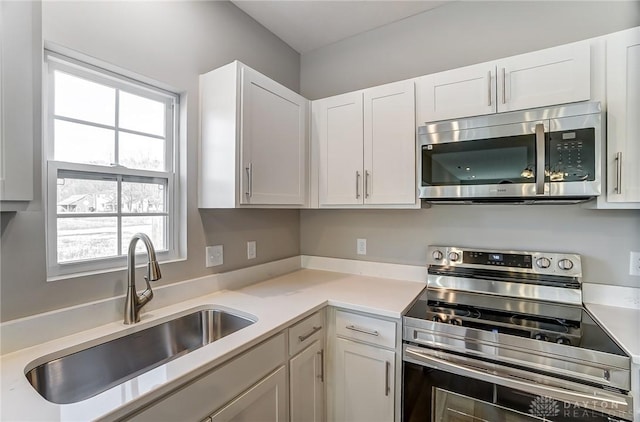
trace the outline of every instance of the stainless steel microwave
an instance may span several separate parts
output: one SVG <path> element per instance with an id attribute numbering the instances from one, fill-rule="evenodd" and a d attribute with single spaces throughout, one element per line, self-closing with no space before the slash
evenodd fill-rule
<path id="1" fill-rule="evenodd" d="M 432 202 L 498 203 L 502 202 L 519 203 L 546 202 L 580 202 L 597 196 L 601 193 L 602 114 L 600 102 L 583 102 L 550 107 L 431 123 L 418 127 L 419 157 L 420 164 L 419 179 L 420 198 Z"/>

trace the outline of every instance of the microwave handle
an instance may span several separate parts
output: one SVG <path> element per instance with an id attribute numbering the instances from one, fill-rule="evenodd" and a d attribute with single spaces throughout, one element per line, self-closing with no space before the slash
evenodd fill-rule
<path id="1" fill-rule="evenodd" d="M 545 168 L 545 134 L 544 125 L 541 123 L 537 123 L 535 127 L 536 147 L 536 195 L 544 195 Z"/>

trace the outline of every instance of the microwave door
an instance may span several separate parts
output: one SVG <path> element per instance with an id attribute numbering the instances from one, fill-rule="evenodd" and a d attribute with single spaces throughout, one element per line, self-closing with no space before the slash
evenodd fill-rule
<path id="1" fill-rule="evenodd" d="M 440 133 L 435 143 L 422 143 L 421 197 L 436 199 L 515 197 L 534 197 L 541 185 L 544 193 L 544 149 L 546 125 L 541 125 L 543 133 L 537 135 L 535 124 L 519 124 L 469 130 L 453 131 L 446 134 Z M 537 151 L 542 135 L 542 160 Z M 542 179 L 536 177 L 541 173 Z"/>

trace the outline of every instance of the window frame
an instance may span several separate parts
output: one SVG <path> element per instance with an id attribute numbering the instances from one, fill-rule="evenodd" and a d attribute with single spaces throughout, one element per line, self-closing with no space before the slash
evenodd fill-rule
<path id="1" fill-rule="evenodd" d="M 122 198 L 118 189 L 118 210 L 107 216 L 120 219 L 130 216 L 151 216 L 151 214 L 166 215 L 165 230 L 165 239 L 166 249 L 157 246 L 156 255 L 160 263 L 180 259 L 180 201 L 181 195 L 179 183 L 179 95 L 131 77 L 109 70 L 102 67 L 45 49 L 44 54 L 45 75 L 43 85 L 44 128 L 43 133 L 43 172 L 47 258 L 47 281 L 120 270 L 127 267 L 126 254 L 122 255 L 121 245 L 126 245 L 127 239 L 122 239 L 120 222 L 118 225 L 118 255 L 114 256 L 58 263 L 57 238 L 58 215 L 57 206 L 57 182 L 59 171 L 80 176 L 98 177 L 103 176 L 115 177 L 122 182 L 122 178 L 142 178 L 148 181 L 158 180 L 167 181 L 167 187 L 165 201 L 165 211 L 161 213 L 146 212 L 142 213 L 123 212 L 120 206 Z M 101 165 L 56 161 L 54 155 L 54 125 L 57 120 L 114 130 L 114 161 L 118 161 L 119 134 L 124 133 L 154 137 L 148 133 L 119 128 L 117 115 L 113 126 L 54 115 L 54 104 L 55 98 L 54 71 L 59 71 L 67 74 L 146 98 L 162 102 L 165 106 L 165 167 L 164 171 L 154 170 L 133 169 L 120 165 Z M 78 213 L 77 217 L 97 217 L 108 215 L 103 213 Z M 119 107 L 117 94 L 115 108 L 117 114 Z"/>

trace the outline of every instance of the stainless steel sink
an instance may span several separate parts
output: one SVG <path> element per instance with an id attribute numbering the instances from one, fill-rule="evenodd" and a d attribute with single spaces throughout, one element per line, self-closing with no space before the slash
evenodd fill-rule
<path id="1" fill-rule="evenodd" d="M 254 320 L 219 309 L 204 309 L 175 318 L 155 326 L 139 331 L 51 360 L 32 368 L 27 367 L 26 377 L 33 387 L 48 401 L 59 404 L 73 403 L 89 398 L 138 375 L 226 336 L 254 323 Z"/>

